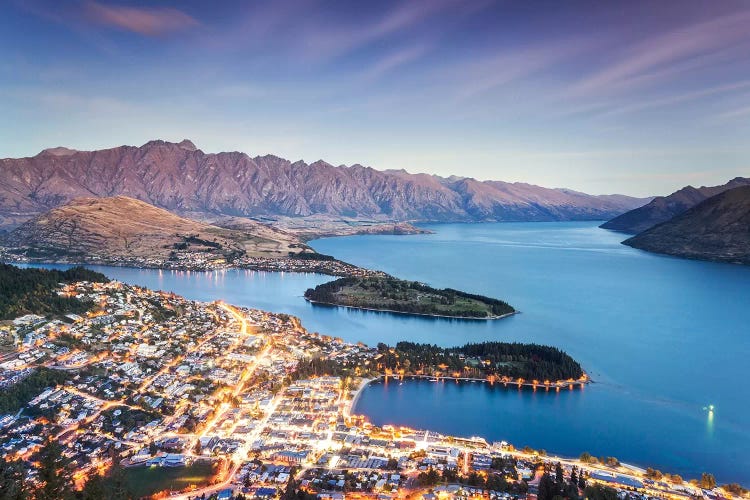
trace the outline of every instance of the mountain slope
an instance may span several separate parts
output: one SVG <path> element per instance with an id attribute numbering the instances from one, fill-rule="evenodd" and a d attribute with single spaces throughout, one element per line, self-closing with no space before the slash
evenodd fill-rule
<path id="1" fill-rule="evenodd" d="M 186 140 L 179 143 L 152 141 L 140 147 L 124 146 L 96 151 L 77 151 L 61 147 L 46 150 L 34 157 L 0 160 L 0 227 L 11 227 L 26 219 L 79 197 L 130 196 L 176 213 L 201 213 L 207 216 L 298 217 L 321 215 L 336 217 L 360 217 L 378 221 L 461 221 L 607 219 L 643 204 L 649 200 L 618 196 L 594 196 L 567 190 L 545 188 L 519 183 L 486 182 L 453 177 L 447 179 L 425 174 L 410 174 L 402 170 L 380 171 L 359 165 L 335 167 L 321 160 L 310 164 L 290 161 L 271 155 L 254 157 L 238 152 L 206 154 Z"/>
<path id="2" fill-rule="evenodd" d="M 711 197 L 733 188 L 745 185 L 750 185 L 750 178 L 737 177 L 726 184 L 718 186 L 695 188 L 691 186 L 687 186 L 668 196 L 655 198 L 648 204 L 625 213 L 601 225 L 602 228 L 631 233 L 639 233 L 668 220 L 677 215 L 695 206 L 699 203 Z"/>
<path id="3" fill-rule="evenodd" d="M 78 198 L 65 205 L 51 210 L 24 223 L 3 237 L 4 245 L 31 257 L 65 258 L 148 259 L 177 259 L 187 257 L 213 259 L 242 255 L 272 257 L 287 257 L 290 252 L 297 253 L 308 248 L 294 236 L 247 220 L 238 229 L 227 229 L 180 217 L 167 211 L 129 197 L 117 196 L 105 198 Z"/>
<path id="4" fill-rule="evenodd" d="M 725 191 L 706 200 L 668 221 L 654 227 L 623 242 L 627 245 L 649 251 L 691 258 L 750 264 L 750 186 L 742 186 Z"/>

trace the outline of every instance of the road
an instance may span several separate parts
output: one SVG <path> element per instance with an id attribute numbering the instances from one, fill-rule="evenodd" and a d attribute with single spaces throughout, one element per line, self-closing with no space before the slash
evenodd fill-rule
<path id="1" fill-rule="evenodd" d="M 184 494 L 177 495 L 171 498 L 184 499 L 199 497 L 204 494 L 209 496 L 229 487 L 233 487 L 232 483 L 242 463 L 246 460 L 249 449 L 249 445 L 258 439 L 281 400 L 280 393 L 273 398 L 268 410 L 261 419 L 255 422 L 255 429 L 245 437 L 245 446 L 240 447 L 233 455 L 233 465 L 222 482 Z M 269 356 L 272 350 L 272 345 L 268 342 L 257 355 L 254 361 L 245 368 L 236 387 L 232 392 L 233 396 L 239 396 L 245 389 L 245 385 L 257 368 L 261 360 Z M 218 303 L 219 306 L 233 316 L 239 324 L 240 341 L 244 336 L 249 335 L 249 327 L 246 317 L 235 308 L 223 303 Z M 197 438 L 203 437 L 211 431 L 213 426 L 218 422 L 231 407 L 223 403 L 220 408 L 206 426 L 201 434 Z"/>

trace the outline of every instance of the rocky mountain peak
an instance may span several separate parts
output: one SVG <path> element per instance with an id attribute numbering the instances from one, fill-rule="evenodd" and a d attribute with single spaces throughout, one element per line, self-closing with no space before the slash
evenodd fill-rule
<path id="1" fill-rule="evenodd" d="M 193 142 L 187 139 L 183 140 L 177 144 L 180 148 L 185 149 L 191 151 L 195 151 L 198 149 L 197 148 Z"/>
<path id="2" fill-rule="evenodd" d="M 40 155 L 55 156 L 66 156 L 73 155 L 79 151 L 65 147 L 59 146 L 60 147 L 49 148 L 44 150 L 40 152 Z"/>

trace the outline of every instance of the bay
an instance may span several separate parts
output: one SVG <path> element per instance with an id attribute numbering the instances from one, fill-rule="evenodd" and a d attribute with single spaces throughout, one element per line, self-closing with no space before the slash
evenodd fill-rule
<path id="1" fill-rule="evenodd" d="M 498 321 L 461 321 L 313 306 L 302 299 L 303 291 L 332 278 L 313 274 L 268 273 L 232 270 L 204 273 L 95 267 L 114 279 L 173 292 L 198 300 L 224 299 L 230 303 L 298 315 L 308 329 L 368 344 L 406 340 L 452 345 L 485 340 L 536 342 L 558 346 L 579 360 L 596 382 L 582 390 L 549 393 L 466 384 L 418 382 L 374 384 L 364 390 L 354 410 L 367 415 L 375 424 L 400 424 L 460 435 L 477 435 L 573 457 L 584 451 L 694 477 L 705 471 L 715 473 L 719 482 L 750 482 L 750 389 L 745 367 L 750 357 L 750 268 L 654 255 L 620 245 L 623 235 L 598 228 L 595 222 L 557 223 L 445 224 L 424 226 L 436 234 L 408 236 L 361 236 L 318 240 L 311 243 L 318 251 L 361 266 L 383 270 L 396 276 L 501 298 L 520 310 L 521 314 Z M 716 405 L 712 416 L 703 408 L 710 404 Z"/>

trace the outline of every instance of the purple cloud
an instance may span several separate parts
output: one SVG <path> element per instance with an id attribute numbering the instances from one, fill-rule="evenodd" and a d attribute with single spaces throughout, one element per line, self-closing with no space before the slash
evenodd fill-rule
<path id="1" fill-rule="evenodd" d="M 86 6 L 86 13 L 88 18 L 96 23 L 113 27 L 147 36 L 156 36 L 186 29 L 200 24 L 193 17 L 179 10 L 172 8 L 144 8 L 108 5 L 90 1 Z"/>
<path id="2" fill-rule="evenodd" d="M 736 49 L 744 45 L 746 50 L 750 37 L 747 27 L 750 22 L 750 10 L 740 12 L 691 25 L 670 32 L 649 38 L 633 46 L 620 57 L 614 57 L 613 62 L 576 83 L 570 90 L 573 95 L 585 96 L 593 92 L 597 93 L 641 87 L 650 83 L 668 79 L 680 73 L 708 66 L 726 58 L 728 54 L 747 53 Z"/>

